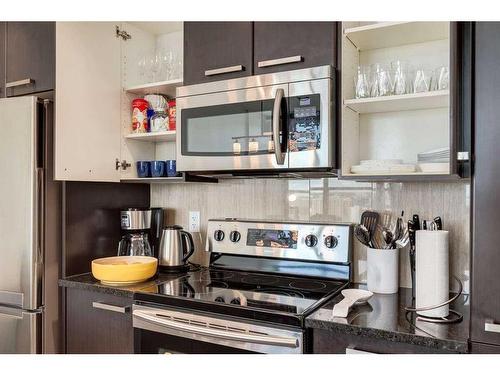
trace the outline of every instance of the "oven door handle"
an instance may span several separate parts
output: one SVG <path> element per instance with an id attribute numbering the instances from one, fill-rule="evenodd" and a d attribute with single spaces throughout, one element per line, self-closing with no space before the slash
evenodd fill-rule
<path id="1" fill-rule="evenodd" d="M 283 337 L 260 335 L 231 331 L 230 331 L 188 324 L 190 323 L 179 322 L 166 318 L 159 317 L 157 313 L 146 310 L 134 310 L 133 315 L 138 318 L 167 328 L 180 330 L 186 332 L 200 335 L 208 337 L 221 338 L 231 340 L 253 343 L 294 348 L 299 347 L 298 339 L 293 337 Z"/>
<path id="2" fill-rule="evenodd" d="M 274 145 L 276 161 L 278 165 L 284 165 L 285 155 L 282 150 L 282 146 L 280 140 L 280 134 L 282 131 L 282 125 L 284 116 L 281 112 L 281 105 L 284 95 L 284 91 L 281 87 L 276 90 L 273 109 L 272 116 L 272 124 Z M 282 138 L 285 138 L 284 134 Z"/>

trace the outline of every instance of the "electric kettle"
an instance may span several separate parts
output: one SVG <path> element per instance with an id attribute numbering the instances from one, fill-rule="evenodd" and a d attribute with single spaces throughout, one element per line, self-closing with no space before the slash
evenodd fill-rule
<path id="1" fill-rule="evenodd" d="M 190 268 L 187 262 L 188 258 L 193 254 L 195 249 L 192 235 L 188 232 L 183 230 L 182 226 L 175 225 L 171 226 L 168 226 L 163 229 L 160 243 L 158 257 L 160 272 L 179 272 L 186 271 Z"/>

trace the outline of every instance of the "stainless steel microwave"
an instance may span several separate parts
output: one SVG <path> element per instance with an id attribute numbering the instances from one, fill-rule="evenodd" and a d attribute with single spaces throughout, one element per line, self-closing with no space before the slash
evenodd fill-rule
<path id="1" fill-rule="evenodd" d="M 334 71 L 331 65 L 228 80 L 181 87 L 177 88 L 177 170 L 191 173 L 223 176 L 268 175 L 308 175 L 320 172 L 333 173 L 336 161 L 334 148 L 336 132 L 334 118 Z"/>

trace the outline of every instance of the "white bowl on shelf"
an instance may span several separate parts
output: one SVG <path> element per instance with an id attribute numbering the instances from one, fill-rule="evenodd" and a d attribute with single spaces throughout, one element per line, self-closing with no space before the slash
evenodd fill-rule
<path id="1" fill-rule="evenodd" d="M 417 167 L 420 172 L 427 173 L 437 173 L 448 174 L 450 170 L 449 169 L 449 163 L 418 163 Z"/>

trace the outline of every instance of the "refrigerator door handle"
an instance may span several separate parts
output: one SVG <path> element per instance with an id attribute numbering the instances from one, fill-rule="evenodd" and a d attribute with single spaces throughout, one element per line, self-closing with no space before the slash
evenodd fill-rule
<path id="1" fill-rule="evenodd" d="M 38 199 L 37 214 L 38 219 L 37 222 L 37 249 L 36 247 L 37 255 L 36 264 L 43 267 L 44 261 L 44 254 L 45 232 L 45 212 L 44 189 L 44 172 L 43 168 L 37 168 L 37 201 Z"/>

